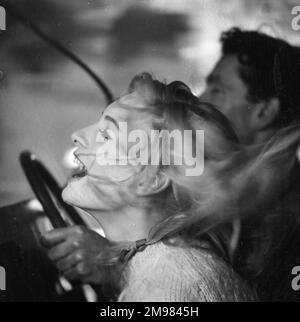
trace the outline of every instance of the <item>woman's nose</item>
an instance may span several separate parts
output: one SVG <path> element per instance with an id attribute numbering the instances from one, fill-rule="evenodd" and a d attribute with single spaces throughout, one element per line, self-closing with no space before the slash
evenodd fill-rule
<path id="1" fill-rule="evenodd" d="M 77 131 L 72 134 L 71 137 L 72 140 L 74 144 L 80 147 L 87 147 L 88 143 L 88 141 L 85 129 L 83 129 L 78 131 Z"/>

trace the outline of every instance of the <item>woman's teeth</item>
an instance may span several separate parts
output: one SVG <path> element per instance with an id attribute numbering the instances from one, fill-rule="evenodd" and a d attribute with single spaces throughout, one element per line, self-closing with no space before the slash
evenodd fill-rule
<path id="1" fill-rule="evenodd" d="M 78 165 L 82 164 L 81 163 L 77 157 L 74 157 L 74 163 L 76 163 Z"/>
<path id="2" fill-rule="evenodd" d="M 79 167 L 80 169 L 84 169 L 85 167 L 85 166 L 76 156 L 74 159 L 74 163 L 76 163 Z"/>
<path id="3" fill-rule="evenodd" d="M 74 174 L 73 177 L 82 177 L 86 175 L 87 173 L 85 165 L 76 157 L 74 159 L 74 164 L 75 162 L 78 166 L 77 171 L 78 172 Z"/>

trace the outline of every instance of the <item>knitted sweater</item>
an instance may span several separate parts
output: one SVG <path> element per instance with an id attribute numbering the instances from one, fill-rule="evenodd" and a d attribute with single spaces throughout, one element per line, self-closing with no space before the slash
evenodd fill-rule
<path id="1" fill-rule="evenodd" d="M 127 268 L 124 273 L 125 286 L 118 298 L 118 302 L 133 302 L 137 301 L 144 302 L 193 302 L 230 301 L 251 301 L 255 300 L 255 295 L 247 286 L 245 282 L 221 259 L 210 251 L 200 249 L 165 245 L 162 241 L 146 248 L 142 252 L 138 252 L 129 262 Z"/>

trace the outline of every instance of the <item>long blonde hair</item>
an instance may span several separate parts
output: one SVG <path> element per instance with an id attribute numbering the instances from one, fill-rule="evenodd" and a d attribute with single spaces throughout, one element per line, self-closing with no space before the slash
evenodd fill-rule
<path id="1" fill-rule="evenodd" d="M 120 277 L 123 267 L 133 254 L 142 247 L 161 241 L 169 243 L 196 247 L 202 245 L 201 241 L 206 240 L 213 249 L 225 259 L 233 263 L 235 258 L 235 251 L 238 245 L 240 226 L 245 218 L 258 215 L 263 209 L 270 207 L 288 183 L 293 168 L 296 162 L 296 151 L 300 141 L 300 127 L 296 125 L 281 130 L 264 146 L 243 147 L 239 145 L 237 137 L 225 116 L 211 105 L 201 102 L 184 83 L 176 81 L 167 85 L 155 80 L 147 72 L 134 77 L 129 87 L 129 92 L 137 91 L 144 100 L 153 118 L 153 128 L 160 130 L 190 130 L 194 131 L 203 129 L 205 137 L 204 143 L 205 165 L 203 174 L 198 177 L 187 177 L 184 172 L 184 167 L 173 165 L 160 165 L 158 170 L 170 179 L 171 185 L 160 195 L 152 198 L 152 204 L 158 205 L 170 214 L 151 230 L 147 239 L 138 244 L 134 243 L 117 243 L 98 256 L 97 261 L 98 265 L 118 266 L 116 276 Z M 125 260 L 120 264 L 120 256 L 125 251 Z M 145 166 L 144 173 L 148 172 Z"/>

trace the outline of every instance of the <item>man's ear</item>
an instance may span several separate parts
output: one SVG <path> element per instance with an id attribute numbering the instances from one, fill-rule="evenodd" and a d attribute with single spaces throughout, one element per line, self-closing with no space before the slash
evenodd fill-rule
<path id="1" fill-rule="evenodd" d="M 137 187 L 136 194 L 139 196 L 148 196 L 159 193 L 163 191 L 168 187 L 170 183 L 170 179 L 164 174 L 160 172 L 158 172 L 154 178 L 155 179 L 150 181 L 148 180 L 144 181 L 140 181 Z"/>
<path id="2" fill-rule="evenodd" d="M 274 97 L 268 100 L 262 101 L 256 104 L 255 103 L 254 113 L 252 118 L 254 126 L 257 130 L 261 130 L 266 128 L 270 126 L 278 115 L 280 108 L 280 104 L 279 99 Z"/>

